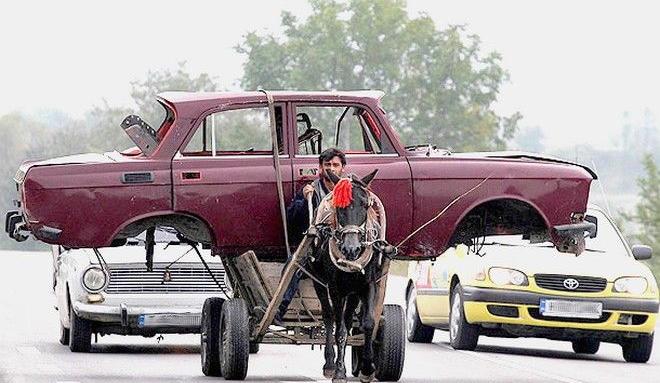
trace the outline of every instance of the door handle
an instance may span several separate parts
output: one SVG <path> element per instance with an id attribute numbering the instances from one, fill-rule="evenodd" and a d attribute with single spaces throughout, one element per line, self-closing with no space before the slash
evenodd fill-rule
<path id="1" fill-rule="evenodd" d="M 191 171 L 187 172 L 182 172 L 181 175 L 183 180 L 197 180 L 201 179 L 201 173 L 198 171 Z"/>

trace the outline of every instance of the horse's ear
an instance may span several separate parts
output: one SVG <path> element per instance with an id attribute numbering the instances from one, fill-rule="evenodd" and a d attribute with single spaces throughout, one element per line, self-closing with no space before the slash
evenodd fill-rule
<path id="1" fill-rule="evenodd" d="M 361 181 L 364 185 L 369 186 L 369 185 L 375 176 L 379 169 L 375 169 L 375 170 L 367 175 L 361 179 Z"/>
<path id="2" fill-rule="evenodd" d="M 326 169 L 325 171 L 324 169 L 327 178 L 334 184 L 336 184 L 338 183 L 340 179 L 335 173 L 328 169 Z"/>

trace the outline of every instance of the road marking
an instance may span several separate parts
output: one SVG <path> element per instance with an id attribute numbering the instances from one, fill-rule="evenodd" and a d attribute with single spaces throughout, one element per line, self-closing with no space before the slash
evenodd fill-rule
<path id="1" fill-rule="evenodd" d="M 482 353 L 473 351 L 455 350 L 450 346 L 443 344 L 438 344 L 441 346 L 454 352 L 458 351 L 463 354 L 475 357 L 501 366 L 522 371 L 561 382 L 566 383 L 585 383 L 582 381 L 556 374 L 548 373 L 543 371 L 530 368 L 523 367 L 515 363 L 505 361 L 499 358 L 487 356 Z"/>

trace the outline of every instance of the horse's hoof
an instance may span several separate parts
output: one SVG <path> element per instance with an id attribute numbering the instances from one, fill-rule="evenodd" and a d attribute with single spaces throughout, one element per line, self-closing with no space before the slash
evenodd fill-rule
<path id="1" fill-rule="evenodd" d="M 334 377 L 334 373 L 335 369 L 334 367 L 330 368 L 324 368 L 323 370 L 323 374 L 326 379 L 330 379 Z"/>
<path id="2" fill-rule="evenodd" d="M 367 383 L 372 382 L 375 378 L 375 372 L 374 372 L 367 376 L 368 375 L 365 375 L 361 372 L 360 372 L 358 377 L 361 382 L 363 383 Z"/>

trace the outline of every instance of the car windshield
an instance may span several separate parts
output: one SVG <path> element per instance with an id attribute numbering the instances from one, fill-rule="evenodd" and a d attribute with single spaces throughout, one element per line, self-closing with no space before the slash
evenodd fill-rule
<path id="1" fill-rule="evenodd" d="M 586 238 L 585 243 L 585 251 L 590 252 L 597 252 L 614 256 L 628 256 L 629 252 L 625 243 L 611 220 L 599 210 L 589 210 L 586 214 L 596 217 L 598 221 L 597 237 L 593 238 Z M 522 238 L 522 235 L 501 235 L 497 236 L 490 236 L 486 237 L 485 245 L 492 244 L 497 244 L 511 246 L 544 247 L 555 247 L 551 242 L 546 242 L 531 244 Z"/>

